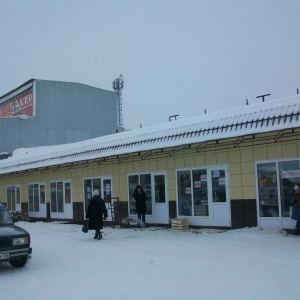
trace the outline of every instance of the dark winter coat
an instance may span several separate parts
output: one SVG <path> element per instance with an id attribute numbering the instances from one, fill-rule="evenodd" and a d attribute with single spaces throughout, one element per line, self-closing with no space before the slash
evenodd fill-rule
<path id="1" fill-rule="evenodd" d="M 134 193 L 134 197 L 136 204 L 136 209 L 137 213 L 145 214 L 147 209 L 146 203 L 147 197 L 144 191 L 143 190 L 140 194 L 137 192 Z"/>
<path id="2" fill-rule="evenodd" d="M 105 220 L 108 216 L 106 207 L 103 199 L 100 198 L 100 196 L 93 196 L 89 203 L 86 214 L 86 218 L 89 219 L 89 230 L 99 228 L 99 229 L 103 229 L 103 217 Z"/>
<path id="3" fill-rule="evenodd" d="M 300 194 L 295 192 L 294 190 L 294 204 L 291 218 L 295 220 L 300 221 Z"/>

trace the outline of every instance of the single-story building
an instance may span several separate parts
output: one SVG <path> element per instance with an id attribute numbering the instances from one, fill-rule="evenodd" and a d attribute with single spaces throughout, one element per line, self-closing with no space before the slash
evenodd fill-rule
<path id="1" fill-rule="evenodd" d="M 300 94 L 292 97 L 249 105 L 224 111 L 173 121 L 168 123 L 110 135 L 75 143 L 55 146 L 20 149 L 16 150 L 11 157 L 0 160 L 0 174 L 1 202 L 6 203 L 10 210 L 27 212 L 29 217 L 48 220 L 67 219 L 74 222 L 82 222 L 87 204 L 94 189 L 99 189 L 103 198 L 109 202 L 111 198 L 119 198 L 123 216 L 136 217 L 135 204 L 131 197 L 136 184 L 141 184 L 147 195 L 147 209 L 146 222 L 152 224 L 169 224 L 171 218 L 187 218 L 190 225 L 197 226 L 239 228 L 247 226 L 294 228 L 296 222 L 291 219 L 293 200 L 293 184 L 300 181 Z"/>

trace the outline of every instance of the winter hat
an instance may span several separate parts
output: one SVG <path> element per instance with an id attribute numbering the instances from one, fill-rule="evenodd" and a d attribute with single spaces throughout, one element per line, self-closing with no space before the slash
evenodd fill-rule
<path id="1" fill-rule="evenodd" d="M 99 191 L 98 190 L 94 190 L 92 194 L 93 198 L 95 196 L 99 196 Z"/>
<path id="2" fill-rule="evenodd" d="M 295 185 L 294 188 L 295 192 L 297 190 L 299 190 L 299 186 L 297 185 Z"/>

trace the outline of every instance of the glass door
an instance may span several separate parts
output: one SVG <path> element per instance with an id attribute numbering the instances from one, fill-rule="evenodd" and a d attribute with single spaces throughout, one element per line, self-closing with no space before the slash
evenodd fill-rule
<path id="1" fill-rule="evenodd" d="M 164 174 L 155 174 L 153 175 L 153 179 L 152 181 L 154 185 L 153 190 L 152 188 L 153 194 L 152 199 L 155 199 L 154 206 L 155 213 L 154 218 L 154 222 L 158 224 L 168 224 L 169 221 L 168 206 L 166 183 L 166 175 Z"/>
<path id="2" fill-rule="evenodd" d="M 211 219 L 211 224 L 215 226 L 231 226 L 230 217 L 230 207 L 228 197 L 228 189 L 227 170 L 224 168 L 210 168 L 209 171 L 210 176 L 209 193 L 209 200 L 212 212 Z"/>

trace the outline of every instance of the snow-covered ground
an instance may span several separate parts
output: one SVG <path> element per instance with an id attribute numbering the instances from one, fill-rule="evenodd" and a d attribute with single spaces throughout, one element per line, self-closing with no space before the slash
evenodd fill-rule
<path id="1" fill-rule="evenodd" d="M 1 288 L 0 299 L 6 300 L 23 299 L 62 300 L 73 299 L 196 299 L 300 299 L 299 283 L 300 275 L 300 237 L 286 234 L 279 230 L 261 230 L 250 228 L 220 232 L 216 230 L 191 230 L 187 232 L 174 232 L 168 229 L 150 227 L 142 230 L 106 227 L 103 231 L 103 240 L 93 240 L 93 232 L 83 233 L 80 225 L 37 222 L 33 223 L 19 222 L 18 225 L 28 230 L 32 238 L 33 252 L 31 262 L 21 269 L 12 268 L 8 263 L 0 263 L 0 278 Z"/>

